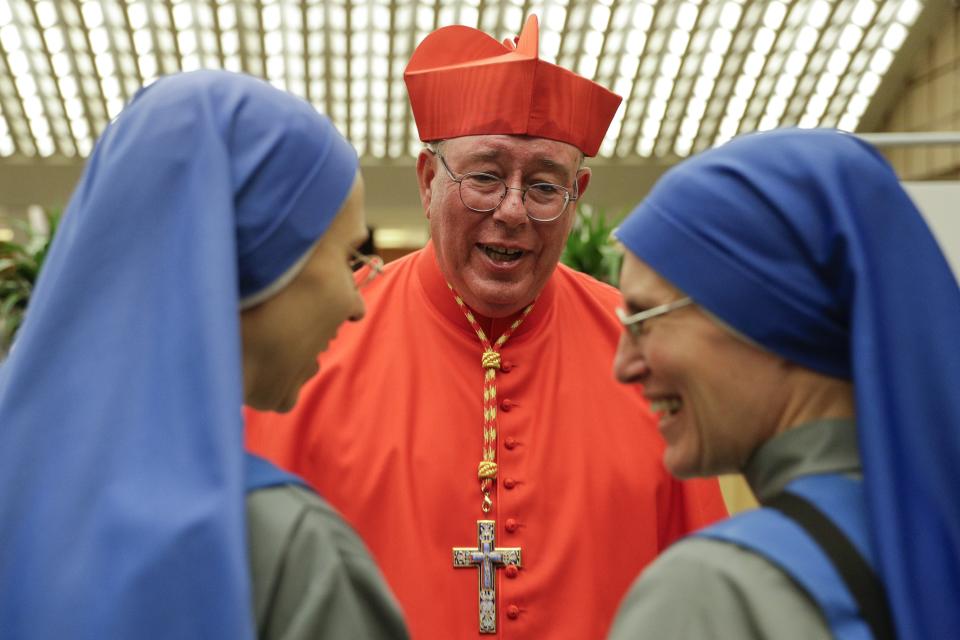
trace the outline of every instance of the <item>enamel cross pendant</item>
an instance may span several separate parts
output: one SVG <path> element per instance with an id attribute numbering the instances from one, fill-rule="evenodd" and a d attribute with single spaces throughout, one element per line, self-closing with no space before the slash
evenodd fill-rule
<path id="1" fill-rule="evenodd" d="M 484 634 L 496 634 L 496 569 L 510 565 L 521 566 L 521 548 L 496 548 L 495 543 L 495 520 L 477 520 L 477 548 L 453 548 L 453 567 L 458 568 L 467 568 L 476 567 L 479 571 L 479 633 Z"/>

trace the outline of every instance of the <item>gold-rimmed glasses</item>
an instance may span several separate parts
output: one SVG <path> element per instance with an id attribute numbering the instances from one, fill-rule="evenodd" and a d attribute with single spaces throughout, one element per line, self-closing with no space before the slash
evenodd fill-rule
<path id="1" fill-rule="evenodd" d="M 437 156 L 450 179 L 457 184 L 461 201 L 466 208 L 479 213 L 489 213 L 495 210 L 502 204 L 509 190 L 520 191 L 522 204 L 529 219 L 539 222 L 551 222 L 559 219 L 570 203 L 578 200 L 578 194 L 571 194 L 570 190 L 563 186 L 550 183 L 535 183 L 525 187 L 509 187 L 504 180 L 494 175 L 482 172 L 469 172 L 458 176 L 452 171 L 439 148 L 429 149 Z"/>

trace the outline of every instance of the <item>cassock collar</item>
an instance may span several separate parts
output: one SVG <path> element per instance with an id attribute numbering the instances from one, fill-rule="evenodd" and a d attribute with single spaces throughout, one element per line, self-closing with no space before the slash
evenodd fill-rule
<path id="1" fill-rule="evenodd" d="M 438 265 L 435 249 L 431 239 L 417 256 L 416 272 L 428 300 L 437 311 L 449 322 L 472 336 L 476 336 L 455 300 Z M 534 308 L 510 339 L 511 343 L 519 342 L 534 334 L 541 324 L 548 320 L 553 311 L 556 289 L 555 277 L 551 275 L 536 302 Z M 505 318 L 489 318 L 473 312 L 492 343 L 509 327 L 522 311 Z"/>

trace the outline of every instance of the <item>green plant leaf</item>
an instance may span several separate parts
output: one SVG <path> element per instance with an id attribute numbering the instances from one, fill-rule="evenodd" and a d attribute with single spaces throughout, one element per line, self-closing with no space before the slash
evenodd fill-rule
<path id="1" fill-rule="evenodd" d="M 21 220 L 10 221 L 14 227 L 20 229 L 24 238 L 23 242 L 11 241 L 0 241 L 0 355 L 8 350 L 22 322 L 32 292 L 48 252 L 60 220 L 60 211 L 44 211 L 49 233 L 38 232 Z"/>
<path id="2" fill-rule="evenodd" d="M 596 209 L 588 205 L 581 205 L 577 211 L 577 215 L 567 243 L 561 257 L 561 261 L 572 268 L 590 275 L 600 280 L 616 286 L 618 283 L 622 252 L 610 234 L 624 215 L 608 216 L 600 209 Z"/>

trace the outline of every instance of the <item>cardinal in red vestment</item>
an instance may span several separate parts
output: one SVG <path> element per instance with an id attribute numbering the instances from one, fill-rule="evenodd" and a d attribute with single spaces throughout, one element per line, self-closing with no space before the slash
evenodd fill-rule
<path id="1" fill-rule="evenodd" d="M 348 519 L 369 546 L 404 609 L 414 639 L 504 638 L 581 640 L 605 637 L 619 602 L 637 573 L 677 538 L 727 514 L 715 480 L 676 481 L 664 470 L 655 419 L 639 388 L 615 384 L 611 366 L 622 327 L 613 312 L 620 300 L 617 290 L 557 263 L 592 173 L 582 160 L 595 154 L 622 99 L 600 85 L 538 58 L 538 22 L 531 16 L 518 40 L 501 43 L 476 29 L 452 25 L 429 34 L 415 51 L 404 74 L 420 137 L 427 145 L 416 161 L 419 190 L 432 235 L 427 247 L 386 266 L 382 276 L 365 287 L 366 320 L 344 327 L 324 355 L 321 372 L 304 387 L 294 412 L 282 415 L 247 412 L 247 446 L 306 479 Z"/>

